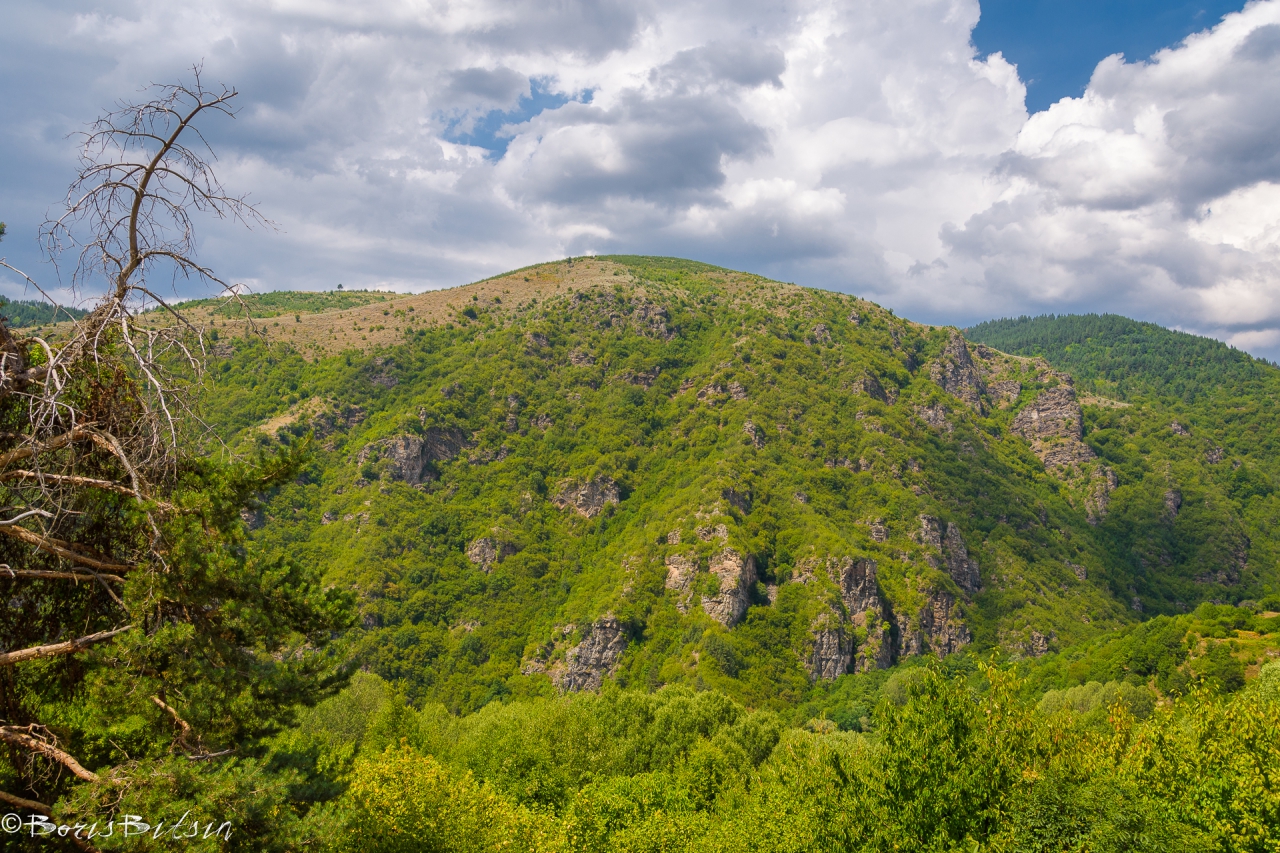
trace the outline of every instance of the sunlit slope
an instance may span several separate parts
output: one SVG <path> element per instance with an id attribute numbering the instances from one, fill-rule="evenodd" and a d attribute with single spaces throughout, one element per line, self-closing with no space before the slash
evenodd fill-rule
<path id="1" fill-rule="evenodd" d="M 263 546 L 325 565 L 329 582 L 351 588 L 361 599 L 366 664 L 410 693 L 470 709 L 498 696 L 595 688 L 608 678 L 644 687 L 676 682 L 715 685 L 754 704 L 797 702 L 818 684 L 925 656 L 979 653 L 1038 655 L 1159 612 L 1176 613 L 1205 599 L 1236 600 L 1275 589 L 1271 482 L 1243 445 L 1230 453 L 1206 435 L 1174 431 L 1163 409 L 1081 403 L 1070 376 L 1045 362 L 967 344 L 955 330 L 916 325 L 866 301 L 674 259 L 604 258 L 544 265 L 460 288 L 314 314 L 269 318 L 266 341 L 218 321 L 220 359 L 205 411 L 232 444 L 290 442 L 315 433 L 316 459 L 305 479 L 265 499 L 255 535 Z M 1243 476 L 1257 488 L 1242 495 L 1235 485 Z"/>

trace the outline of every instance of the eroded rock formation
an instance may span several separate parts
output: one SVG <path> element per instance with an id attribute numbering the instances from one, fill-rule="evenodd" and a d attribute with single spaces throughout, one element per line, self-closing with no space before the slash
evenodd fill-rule
<path id="1" fill-rule="evenodd" d="M 830 612 L 821 617 L 811 626 L 812 648 L 808 660 L 804 662 L 812 680 L 832 680 L 849 672 L 852 658 L 853 644 L 844 624 L 837 614 Z"/>
<path id="2" fill-rule="evenodd" d="M 414 486 L 434 479 L 435 475 L 431 468 L 432 463 L 452 460 L 468 446 L 465 435 L 460 429 L 433 427 L 428 429 L 420 436 L 404 434 L 375 442 L 362 449 L 357 457 L 358 462 L 385 460 L 384 477 Z"/>
<path id="3" fill-rule="evenodd" d="M 1030 442 L 1033 450 L 1042 459 L 1047 469 L 1091 461 L 1095 456 L 1088 446 L 1083 443 L 1082 412 L 1069 378 L 1062 374 L 1059 385 L 1041 391 L 1034 400 L 1018 413 L 1011 424 L 1011 431 Z"/>
<path id="4" fill-rule="evenodd" d="M 935 568 L 944 569 L 960 588 L 971 596 L 981 588 L 979 565 L 970 557 L 958 525 L 947 523 L 929 515 L 921 515 L 919 519 L 921 524 L 920 541 L 924 546 L 938 553 L 928 555 L 927 559 Z"/>
<path id="5" fill-rule="evenodd" d="M 705 612 L 726 627 L 734 627 L 745 614 L 750 604 L 751 590 L 757 580 L 756 564 L 753 556 L 741 554 L 733 548 L 726 548 L 711 557 L 708 566 L 703 570 L 695 556 L 688 554 L 670 554 L 665 559 L 666 570 L 665 587 L 674 592 L 677 608 L 686 613 L 693 604 L 695 590 L 708 588 L 702 583 L 697 583 L 700 575 L 716 590 L 714 594 L 702 594 L 699 599 Z M 722 524 L 714 528 L 699 528 L 699 536 L 704 542 L 718 537 L 719 530 L 727 531 Z M 714 582 L 705 576 L 709 573 L 714 576 Z"/>
<path id="6" fill-rule="evenodd" d="M 628 638 L 621 622 L 613 615 L 605 615 L 583 629 L 582 640 L 566 653 L 563 666 L 552 668 L 552 680 L 562 692 L 594 691 L 599 689 L 605 676 L 612 674 L 628 645 Z"/>
<path id="7" fill-rule="evenodd" d="M 971 634 L 962 619 L 954 596 L 944 591 L 935 590 L 928 593 L 925 603 L 913 617 L 899 622 L 898 656 L 918 655 L 930 652 L 941 658 L 961 649 L 971 641 Z"/>
<path id="8" fill-rule="evenodd" d="M 981 376 L 974 365 L 966 342 L 958 332 L 952 331 L 948 342 L 938 360 L 933 363 L 930 370 L 930 377 L 945 391 L 961 400 L 970 408 L 980 414 L 983 410 L 982 395 L 985 390 Z"/>
<path id="9" fill-rule="evenodd" d="M 757 579 L 755 562 L 753 556 L 741 554 L 731 547 L 711 557 L 709 568 L 719 581 L 719 591 L 714 595 L 702 595 L 703 610 L 714 619 L 727 627 L 731 627 L 739 622 L 749 607 L 751 589 Z"/>
<path id="10" fill-rule="evenodd" d="M 553 499 L 553 503 L 560 509 L 572 508 L 586 518 L 592 518 L 599 514 L 607 504 L 619 504 L 620 492 L 616 482 L 607 477 L 599 476 L 584 483 L 567 483 Z"/>
<path id="11" fill-rule="evenodd" d="M 469 561 L 486 573 L 508 556 L 516 553 L 517 549 L 514 544 L 487 537 L 482 537 L 471 542 L 467 547 L 465 552 Z"/>

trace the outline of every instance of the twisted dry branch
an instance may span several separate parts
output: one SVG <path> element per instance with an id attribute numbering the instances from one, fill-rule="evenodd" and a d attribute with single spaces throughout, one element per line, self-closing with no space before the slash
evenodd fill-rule
<path id="1" fill-rule="evenodd" d="M 125 626 L 120 628 L 104 631 L 69 641 L 28 648 L 12 652 L 0 653 L 0 666 L 11 666 L 26 661 L 75 653 L 131 630 L 135 626 Z"/>
<path id="2" fill-rule="evenodd" d="M 43 727 L 33 724 L 26 726 L 16 726 L 6 725 L 0 726 L 0 741 L 19 747 L 54 761 L 62 765 L 78 778 L 93 783 L 100 781 L 100 777 L 82 766 L 73 756 L 57 747 L 56 743 Z M 39 730 L 42 736 L 36 736 Z"/>

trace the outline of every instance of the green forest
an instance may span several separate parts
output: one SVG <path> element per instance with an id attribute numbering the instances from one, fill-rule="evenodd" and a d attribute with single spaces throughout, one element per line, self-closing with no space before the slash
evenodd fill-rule
<path id="1" fill-rule="evenodd" d="M 56 322 L 82 318 L 88 311 L 73 307 L 55 306 L 46 301 L 36 300 L 12 300 L 0 295 L 0 314 L 11 327 L 27 327 L 44 325 Z"/>
<path id="2" fill-rule="evenodd" d="M 146 629 L 94 645 L 92 652 L 10 667 L 7 720 L 40 719 L 49 743 L 76 757 L 96 782 L 11 753 L 0 761 L 0 790 L 52 805 L 47 823 L 83 824 L 101 813 L 145 815 L 150 834 L 92 838 L 97 850 L 171 850 L 175 825 L 226 819 L 229 833 L 183 839 L 186 849 L 241 851 L 1010 851 L 1280 851 L 1280 474 L 1274 406 L 1280 369 L 1206 340 L 1110 316 L 997 321 L 965 331 L 916 324 L 868 301 L 672 258 L 575 258 L 446 292 L 447 319 L 414 323 L 394 293 L 263 294 L 248 301 L 250 316 L 329 315 L 379 299 L 406 320 L 394 346 L 302 352 L 266 331 L 219 323 L 193 405 L 201 420 L 198 448 L 149 504 L 106 490 L 60 523 L 62 541 L 94 542 L 95 560 L 140 561 L 120 590 Z M 74 610 L 47 573 L 21 587 L 41 618 L 0 617 L 25 646 L 114 628 L 107 591 L 87 575 Z M 54 837 L 0 837 L 14 849 L 77 848 Z M 151 518 L 177 546 L 155 553 Z M 96 477 L 128 478 L 106 455 Z M 101 406 L 102 386 L 87 384 L 84 407 Z M 76 517 L 120 521 L 119 534 Z"/>

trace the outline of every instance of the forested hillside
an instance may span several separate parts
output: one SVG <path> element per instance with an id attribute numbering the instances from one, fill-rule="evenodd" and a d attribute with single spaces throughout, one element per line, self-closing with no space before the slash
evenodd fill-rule
<path id="1" fill-rule="evenodd" d="M 16 327 L 26 327 L 37 326 L 85 316 L 86 312 L 82 309 L 52 305 L 48 302 L 35 300 L 10 300 L 0 295 L 0 316 L 5 317 L 9 326 Z"/>
<path id="2" fill-rule="evenodd" d="M 954 330 L 918 326 L 864 301 L 682 261 L 606 257 L 549 265 L 453 291 L 378 304 L 400 336 L 391 347 L 295 349 L 223 325 L 206 413 L 232 445 L 291 443 L 315 435 L 312 467 L 297 483 L 267 496 L 252 524 L 259 544 L 325 566 L 326 578 L 360 597 L 364 663 L 415 702 L 437 701 L 465 713 L 494 700 L 597 688 L 603 681 L 648 691 L 670 683 L 717 689 L 750 706 L 784 711 L 836 691 L 849 673 L 874 673 L 899 663 L 958 654 L 1042 656 L 1154 615 L 1186 613 L 1203 601 L 1258 601 L 1278 592 L 1273 429 L 1238 429 L 1230 417 L 1077 395 L 1073 376 L 1047 362 L 968 345 Z M 330 318 L 337 339 L 347 314 L 329 312 L 309 319 Z M 287 322 L 267 335 L 289 341 Z"/>
<path id="3" fill-rule="evenodd" d="M 1081 387 L 1123 399 L 1134 397 L 1171 397 L 1190 402 L 1229 395 L 1272 395 L 1280 388 L 1280 369 L 1214 339 L 1197 336 L 1110 314 L 1090 314 L 1009 318 L 988 321 L 964 330 L 968 338 L 1011 354 L 1042 357 L 1054 365 L 1071 373 Z"/>

